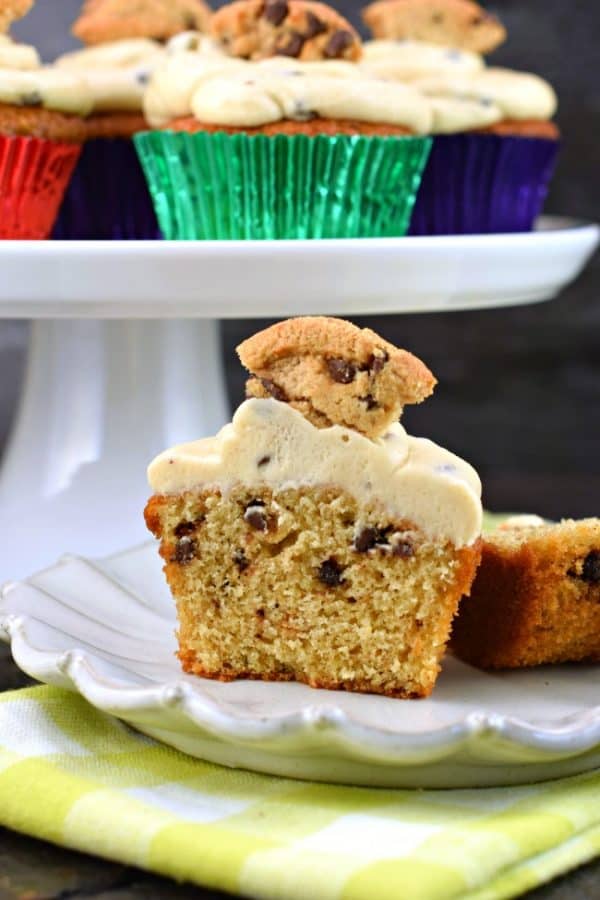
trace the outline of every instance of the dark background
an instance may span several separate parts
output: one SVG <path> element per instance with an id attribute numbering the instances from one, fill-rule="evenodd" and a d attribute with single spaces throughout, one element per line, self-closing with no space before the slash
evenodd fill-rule
<path id="1" fill-rule="evenodd" d="M 579 282 L 558 300 L 538 306 L 495 311 L 382 317 L 357 320 L 380 331 L 385 337 L 415 352 L 427 362 L 441 382 L 433 399 L 420 408 L 407 410 L 405 421 L 411 431 L 427 435 L 468 458 L 479 469 L 485 484 L 485 501 L 490 508 L 534 511 L 552 517 L 600 514 L 600 260 L 598 256 Z M 559 124 L 564 135 L 564 150 L 547 208 L 552 212 L 592 219 L 600 219 L 600 93 L 596 80 L 600 40 L 600 5 L 589 0 L 500 0 L 489 7 L 500 15 L 509 31 L 508 43 L 493 56 L 494 62 L 537 72 L 554 83 L 560 98 Z M 48 59 L 68 46 L 67 29 L 79 6 L 78 0 L 42 0 L 14 33 L 37 44 Z M 19 392 L 27 335 L 26 323 L 0 323 L 0 448 Z M 225 323 L 223 333 L 232 399 L 236 404 L 242 397 L 243 375 L 235 359 L 233 346 L 263 323 L 242 321 Z M 344 1 L 338 6 L 358 25 L 358 4 Z"/>

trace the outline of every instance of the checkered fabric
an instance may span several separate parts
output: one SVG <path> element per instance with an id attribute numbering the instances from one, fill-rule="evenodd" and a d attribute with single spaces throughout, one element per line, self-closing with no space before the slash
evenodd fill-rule
<path id="1" fill-rule="evenodd" d="M 222 768 L 186 756 L 135 733 L 120 722 L 95 710 L 79 697 L 54 688 L 41 687 L 0 695 L 0 824 L 49 841 L 173 877 L 244 896 L 274 900 L 426 900 L 461 898 L 484 900 L 516 896 L 600 853 L 600 772 L 539 785 L 505 789 L 418 791 L 352 788 L 299 782 Z"/>

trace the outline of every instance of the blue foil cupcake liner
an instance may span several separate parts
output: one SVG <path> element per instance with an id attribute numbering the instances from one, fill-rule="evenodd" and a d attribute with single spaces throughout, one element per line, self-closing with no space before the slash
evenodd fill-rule
<path id="1" fill-rule="evenodd" d="M 414 236 L 429 235 L 505 233 L 530 231 L 542 210 L 556 162 L 560 144 L 555 140 L 488 134 L 460 134 L 436 136 L 415 205 L 409 233 Z"/>
<path id="2" fill-rule="evenodd" d="M 52 235 L 53 239 L 70 240 L 139 240 L 143 239 L 160 240 L 161 235 L 146 181 L 132 140 L 124 138 L 98 138 L 86 143 L 61 207 Z"/>

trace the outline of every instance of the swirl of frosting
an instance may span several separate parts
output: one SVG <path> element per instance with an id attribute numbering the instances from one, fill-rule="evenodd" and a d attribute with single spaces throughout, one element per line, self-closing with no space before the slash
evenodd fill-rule
<path id="1" fill-rule="evenodd" d="M 477 72 L 484 68 L 485 63 L 482 56 L 476 53 L 414 40 L 373 40 L 364 43 L 361 64 L 368 72 L 378 77 L 409 81 L 418 78 L 434 75 L 456 74 Z"/>
<path id="2" fill-rule="evenodd" d="M 93 104 L 86 82 L 70 73 L 61 72 L 50 67 L 43 67 L 36 70 L 26 71 L 0 69 L 0 102 L 17 106 L 42 107 L 46 109 L 75 115 L 86 116 L 91 112 Z"/>
<path id="3" fill-rule="evenodd" d="M 33 46 L 16 42 L 6 35 L 0 34 L 0 69 L 27 70 L 35 69 L 39 68 L 41 64 L 39 55 L 37 51 Z"/>
<path id="4" fill-rule="evenodd" d="M 76 73 L 85 80 L 92 97 L 94 111 L 100 112 L 111 111 L 141 111 L 144 92 L 154 69 L 164 58 L 165 50 L 157 41 L 143 38 L 116 41 L 68 53 L 58 58 L 54 64 L 60 70 Z"/>
<path id="5" fill-rule="evenodd" d="M 555 92 L 548 83 L 536 75 L 500 68 L 488 68 L 474 74 L 453 76 L 447 73 L 443 76 L 420 79 L 414 83 L 425 95 L 436 98 L 459 98 L 488 102 L 495 105 L 501 110 L 503 119 L 525 120 L 529 119 L 550 120 L 557 110 L 557 100 Z"/>
<path id="6" fill-rule="evenodd" d="M 155 73 L 145 98 L 145 113 L 151 125 L 159 127 L 178 117 L 193 114 L 200 122 L 235 127 L 254 127 L 286 119 L 305 120 L 315 115 L 333 119 L 349 119 L 407 127 L 417 133 L 428 133 L 432 124 L 431 104 L 410 86 L 395 82 L 377 81 L 356 66 L 334 62 L 306 63 L 284 59 L 277 62 L 268 59 L 268 64 L 230 59 L 211 63 L 199 54 L 177 54 Z"/>
<path id="7" fill-rule="evenodd" d="M 495 124 L 504 118 L 502 111 L 499 106 L 487 100 L 473 100 L 462 97 L 436 97 L 428 97 L 433 116 L 432 134 L 455 134 L 460 132 L 483 128 Z"/>
<path id="8" fill-rule="evenodd" d="M 215 59 L 193 51 L 181 51 L 171 56 L 154 72 L 144 95 L 143 106 L 145 116 L 150 125 L 157 128 L 163 127 L 174 119 L 191 114 L 193 93 L 197 83 L 208 73 L 215 73 L 244 66 L 241 60 L 224 56 Z"/>

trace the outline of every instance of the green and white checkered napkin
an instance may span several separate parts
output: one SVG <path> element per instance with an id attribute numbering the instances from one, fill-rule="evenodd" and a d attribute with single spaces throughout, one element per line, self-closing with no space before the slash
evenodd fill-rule
<path id="1" fill-rule="evenodd" d="M 54 688 L 42 687 L 0 695 L 0 824 L 46 840 L 173 877 L 251 897 L 281 900 L 444 900 L 448 898 L 498 898 L 515 896 L 600 853 L 600 772 L 547 784 L 507 789 L 416 791 L 351 788 L 299 782 L 218 767 L 183 755 L 133 732 L 121 723 L 95 710 L 79 697 Z"/>

